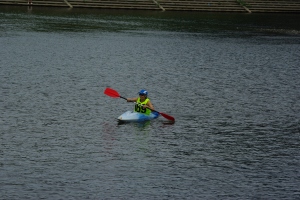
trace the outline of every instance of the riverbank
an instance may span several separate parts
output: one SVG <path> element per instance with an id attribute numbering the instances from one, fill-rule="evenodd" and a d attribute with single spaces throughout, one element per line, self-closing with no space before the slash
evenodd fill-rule
<path id="1" fill-rule="evenodd" d="M 23 6 L 37 6 L 58 7 L 81 8 L 113 9 L 125 9 L 148 10 L 175 11 L 217 12 L 237 12 L 260 13 L 300 13 L 300 1 L 296 0 L 264 0 L 260 1 L 254 0 L 128 0 L 130 1 L 122 0 L 62 0 L 58 1 L 34 0 L 1 0 L 0 5 Z"/>

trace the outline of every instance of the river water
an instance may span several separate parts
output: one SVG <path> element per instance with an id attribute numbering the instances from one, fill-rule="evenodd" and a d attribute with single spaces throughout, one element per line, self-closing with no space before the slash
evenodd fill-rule
<path id="1" fill-rule="evenodd" d="M 63 8 L 10 7 L 0 6 L 0 13 L 0 159 L 0 199 L 300 199 L 300 66 L 300 16 L 291 14 L 248 14 L 102 10 L 71 10 Z M 106 87 L 111 87 L 125 97 L 135 97 L 140 89 L 147 89 L 151 100 L 157 110 L 172 116 L 177 120 L 171 123 L 161 116 L 156 120 L 145 123 L 118 124 L 117 117 L 124 112 L 133 109 L 133 105 L 122 99 L 114 99 L 102 94 Z"/>

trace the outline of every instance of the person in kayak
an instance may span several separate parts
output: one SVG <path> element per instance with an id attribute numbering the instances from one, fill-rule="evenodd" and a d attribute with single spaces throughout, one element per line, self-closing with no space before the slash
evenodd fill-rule
<path id="1" fill-rule="evenodd" d="M 127 102 L 136 102 L 134 111 L 137 112 L 142 113 L 150 116 L 151 110 L 154 110 L 154 106 L 152 104 L 150 100 L 147 96 L 148 96 L 148 92 L 147 91 L 142 89 L 138 94 L 139 94 L 139 97 L 133 98 L 127 98 Z"/>

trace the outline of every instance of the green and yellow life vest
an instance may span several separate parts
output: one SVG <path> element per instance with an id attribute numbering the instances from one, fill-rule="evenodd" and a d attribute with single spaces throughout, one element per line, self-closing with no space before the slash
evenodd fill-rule
<path id="1" fill-rule="evenodd" d="M 137 112 L 142 113 L 148 115 L 150 115 L 151 111 L 150 109 L 146 108 L 147 109 L 143 108 L 143 105 L 146 105 L 150 99 L 148 98 L 144 100 L 146 101 L 142 102 L 141 103 L 140 98 L 138 98 L 136 102 L 135 109 L 134 111 Z"/>

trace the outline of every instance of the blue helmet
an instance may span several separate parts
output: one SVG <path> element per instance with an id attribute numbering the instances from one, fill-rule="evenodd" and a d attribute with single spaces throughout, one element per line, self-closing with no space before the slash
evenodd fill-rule
<path id="1" fill-rule="evenodd" d="M 146 95 L 147 97 L 148 93 L 146 90 L 142 89 L 139 93 L 139 95 Z"/>

